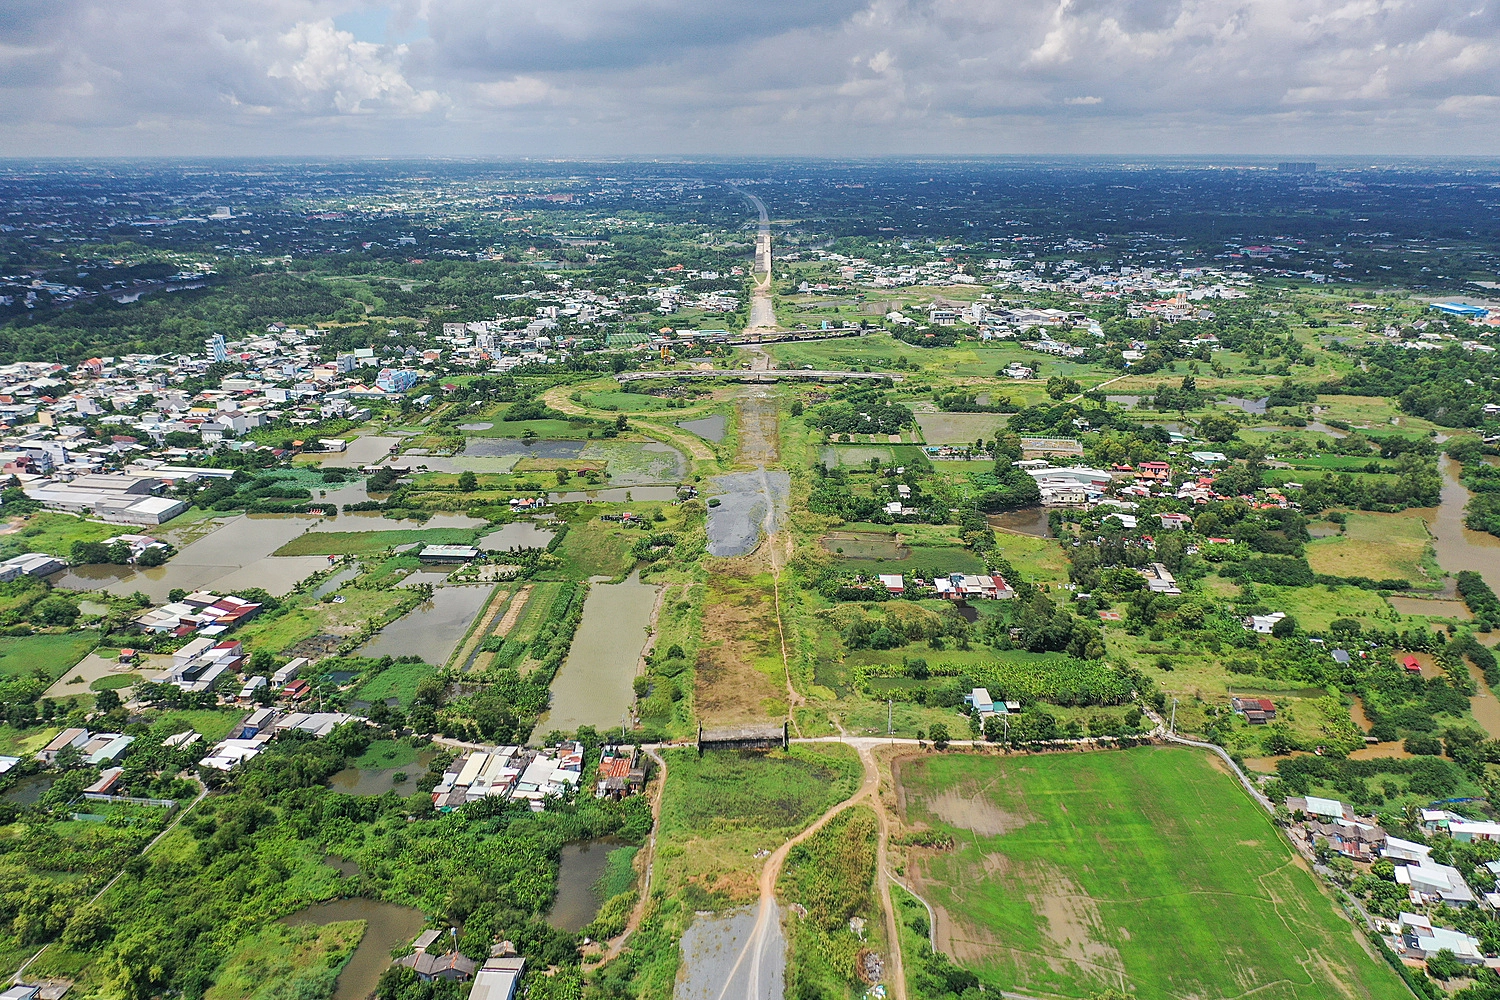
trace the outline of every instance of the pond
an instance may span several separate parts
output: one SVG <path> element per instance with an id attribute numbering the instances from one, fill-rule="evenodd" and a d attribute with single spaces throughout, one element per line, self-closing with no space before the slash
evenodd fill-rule
<path id="1" fill-rule="evenodd" d="M 463 514 L 435 514 L 425 521 L 387 518 L 379 511 L 362 511 L 342 515 L 336 518 L 323 518 L 313 523 L 309 530 L 316 532 L 353 532 L 407 529 L 431 529 L 446 528 L 465 529 L 485 526 L 488 521 Z"/>
<path id="2" fill-rule="evenodd" d="M 992 526 L 1015 533 L 1042 538 L 1050 537 L 1049 511 L 1044 508 L 1037 507 L 1007 512 L 996 515 L 990 515 L 987 520 Z"/>
<path id="3" fill-rule="evenodd" d="M 505 552 L 515 548 L 545 548 L 552 540 L 554 533 L 531 522 L 512 522 L 504 525 L 480 538 L 477 543 L 478 547 L 487 552 Z"/>
<path id="4" fill-rule="evenodd" d="M 1241 409 L 1244 413 L 1259 415 L 1266 413 L 1269 397 L 1265 397 L 1255 400 L 1230 396 L 1225 399 L 1220 405 Z"/>
<path id="5" fill-rule="evenodd" d="M 4 801 L 20 806 L 27 806 L 36 804 L 52 785 L 55 779 L 54 775 L 34 775 L 22 779 L 3 794 Z"/>
<path id="6" fill-rule="evenodd" d="M 566 660 L 553 682 L 550 716 L 536 727 L 539 733 L 551 730 L 574 731 L 581 725 L 592 725 L 602 730 L 619 725 L 635 699 L 632 684 L 647 637 L 651 616 L 660 588 L 640 582 L 638 571 L 620 584 L 592 584 L 584 606 L 583 616 Z"/>
<path id="7" fill-rule="evenodd" d="M 325 556 L 274 557 L 270 554 L 311 527 L 311 519 L 298 517 L 241 515 L 233 518 L 206 535 L 182 548 L 165 566 L 146 569 L 111 565 L 70 567 L 49 578 L 55 586 L 73 590 L 104 589 L 124 597 L 139 589 L 156 602 L 165 602 L 173 588 L 187 590 L 212 589 L 224 594 L 238 587 L 261 586 L 276 596 L 286 595 L 301 579 L 328 566 Z"/>
<path id="8" fill-rule="evenodd" d="M 714 414 L 706 417 L 678 422 L 678 426 L 708 440 L 716 443 L 722 441 L 726 431 L 726 417 L 722 414 Z"/>
<path id="9" fill-rule="evenodd" d="M 359 570 L 359 565 L 355 563 L 343 568 L 326 579 L 315 588 L 312 595 L 316 599 L 320 599 L 332 593 L 345 583 L 354 578 Z"/>
<path id="10" fill-rule="evenodd" d="M 386 627 L 360 649 L 358 655 L 369 657 L 416 655 L 432 665 L 442 666 L 466 633 L 474 617 L 485 604 L 491 590 L 489 586 L 443 586 L 436 589 L 432 599 Z"/>
<path id="11" fill-rule="evenodd" d="M 1464 527 L 1463 510 L 1471 495 L 1459 480 L 1461 468 L 1453 459 L 1443 456 L 1439 463 L 1443 481 L 1440 506 L 1428 512 L 1427 518 L 1437 560 L 1442 569 L 1455 575 L 1462 570 L 1477 571 L 1491 587 L 1500 592 L 1500 538 Z"/>
<path id="12" fill-rule="evenodd" d="M 380 795 L 393 790 L 402 795 L 409 794 L 416 791 L 416 780 L 425 773 L 429 762 L 433 759 L 434 751 L 424 751 L 415 762 L 400 766 L 376 769 L 346 768 L 334 774 L 329 780 L 332 791 L 358 796 L 371 796 Z M 394 780 L 397 774 L 405 774 L 406 778 L 400 781 Z"/>
<path id="13" fill-rule="evenodd" d="M 329 854 L 324 859 L 324 864 L 339 871 L 342 876 L 347 878 L 358 874 L 359 866 L 357 862 Z"/>
<path id="14" fill-rule="evenodd" d="M 289 926 L 310 925 L 320 926 L 341 921 L 362 920 L 366 922 L 366 929 L 353 955 L 338 977 L 332 1000 L 363 1000 L 373 992 L 382 973 L 392 963 L 391 950 L 412 940 L 422 929 L 426 921 L 420 910 L 362 898 L 349 898 L 312 905 L 281 920 Z"/>
<path id="15" fill-rule="evenodd" d="M 603 838 L 598 840 L 564 845 L 561 852 L 557 895 L 546 916 L 546 922 L 554 928 L 575 933 L 592 921 L 604 901 L 600 896 L 598 885 L 606 871 L 610 851 L 625 843 L 617 838 Z"/>
<path id="16" fill-rule="evenodd" d="M 773 530 L 785 520 L 790 490 L 790 477 L 786 471 L 761 471 L 734 473 L 714 477 L 711 481 L 721 493 L 709 499 L 706 528 L 708 539 L 707 550 L 711 555 L 724 557 L 748 554 L 758 546 L 763 530 Z"/>

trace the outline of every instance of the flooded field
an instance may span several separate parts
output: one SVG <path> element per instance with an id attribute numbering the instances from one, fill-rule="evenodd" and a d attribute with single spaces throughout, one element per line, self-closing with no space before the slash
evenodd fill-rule
<path id="1" fill-rule="evenodd" d="M 1219 405 L 1239 409 L 1248 414 L 1261 415 L 1266 413 L 1269 397 L 1265 397 L 1255 400 L 1231 396 L 1222 401 Z"/>
<path id="2" fill-rule="evenodd" d="M 688 463 L 684 455 L 671 446 L 657 442 L 641 443 L 613 441 L 595 441 L 587 443 L 580 455 L 582 459 L 606 462 L 608 479 L 611 486 L 629 486 L 679 483 L 688 473 Z"/>
<path id="3" fill-rule="evenodd" d="M 549 503 L 591 502 L 664 501 L 674 501 L 677 497 L 676 486 L 641 486 L 632 488 L 625 487 L 586 491 L 553 492 L 549 494 Z"/>
<path id="4" fill-rule="evenodd" d="M 516 548 L 545 548 L 553 537 L 553 532 L 540 527 L 533 522 L 513 522 L 502 526 L 497 530 L 482 536 L 477 543 L 478 547 L 488 552 L 504 552 Z"/>
<path id="5" fill-rule="evenodd" d="M 677 426 L 708 440 L 716 443 L 722 441 L 726 432 L 726 417 L 722 414 L 715 414 L 705 417 L 679 422 Z"/>
<path id="6" fill-rule="evenodd" d="M 1049 512 L 1044 508 L 1037 507 L 1003 513 L 996 515 L 989 515 L 987 519 L 992 526 L 1016 533 L 1042 538 L 1050 538 Z"/>
<path id="7" fill-rule="evenodd" d="M 1435 600 L 1392 595 L 1386 599 L 1395 610 L 1404 615 L 1420 615 L 1471 620 L 1473 615 L 1461 600 Z"/>
<path id="8" fill-rule="evenodd" d="M 354 954 L 339 975 L 332 1000 L 362 1000 L 373 993 L 382 972 L 391 965 L 391 950 L 407 943 L 421 931 L 425 923 L 424 915 L 417 909 L 361 898 L 349 898 L 313 905 L 284 918 L 282 922 L 290 926 L 309 925 L 320 926 L 341 921 L 364 920 L 367 927 Z"/>
<path id="9" fill-rule="evenodd" d="M 1468 668 L 1477 692 L 1471 697 L 1471 711 L 1476 720 L 1492 739 L 1500 736 L 1500 701 L 1486 683 L 1482 671 L 1470 662 Z"/>
<path id="10" fill-rule="evenodd" d="M 443 586 L 437 588 L 432 599 L 386 627 L 360 649 L 358 655 L 370 657 L 416 655 L 434 666 L 442 666 L 463 638 L 473 618 L 485 604 L 492 588 L 486 586 Z"/>
<path id="11" fill-rule="evenodd" d="M 240 515 L 185 547 L 164 566 L 141 570 L 132 567 L 107 565 L 71 567 L 50 577 L 55 586 L 73 590 L 104 589 L 123 596 L 139 590 L 155 601 L 164 602 L 172 589 L 232 591 L 236 587 L 260 586 L 278 597 L 287 593 L 303 578 L 327 566 L 326 558 L 319 556 L 295 557 L 273 557 L 270 553 L 311 527 L 311 518 Z"/>
<path id="12" fill-rule="evenodd" d="M 1461 570 L 1477 571 L 1492 588 L 1500 590 L 1500 538 L 1466 528 L 1463 523 L 1463 510 L 1471 495 L 1458 479 L 1461 468 L 1457 462 L 1445 456 L 1438 460 L 1443 480 L 1440 506 L 1427 514 L 1437 560 L 1446 572 L 1455 574 Z"/>
<path id="13" fill-rule="evenodd" d="M 314 599 L 320 599 L 332 593 L 345 583 L 354 578 L 359 573 L 359 567 L 357 563 L 345 568 L 327 578 L 312 591 Z"/>
<path id="14" fill-rule="evenodd" d="M 349 443 L 345 451 L 327 453 L 322 460 L 322 465 L 356 468 L 377 463 L 390 455 L 392 447 L 400 442 L 401 438 L 369 435 L 359 437 Z"/>
<path id="15" fill-rule="evenodd" d="M 485 437 L 467 439 L 462 455 L 466 457 L 528 457 L 546 459 L 569 459 L 579 457 L 584 448 L 584 442 L 575 440 L 562 440 L 540 439 L 527 442 L 518 439 Z"/>
<path id="16" fill-rule="evenodd" d="M 585 602 L 582 620 L 563 666 L 552 683 L 552 705 L 549 715 L 536 729 L 572 731 L 581 725 L 591 725 L 603 730 L 618 725 L 634 700 L 632 684 L 646 639 L 652 610 L 660 588 L 642 583 L 637 572 L 620 584 L 593 584 Z"/>
<path id="17" fill-rule="evenodd" d="M 615 837 L 597 840 L 565 845 L 561 852 L 557 895 L 546 916 L 547 924 L 564 931 L 575 932 L 592 922 L 604 900 L 600 897 L 597 886 L 607 867 L 609 852 L 625 843 Z"/>
<path id="18" fill-rule="evenodd" d="M 674 992 L 674 1000 L 720 1000 L 727 995 L 742 1000 L 783 1000 L 786 943 L 781 930 L 779 910 L 774 902 L 770 902 L 767 919 L 761 922 L 762 933 L 757 936 L 757 910 L 750 907 L 716 916 L 697 916 L 683 936 L 681 942 L 682 965 Z"/>
<path id="19" fill-rule="evenodd" d="M 773 530 L 785 515 L 790 489 L 790 475 L 783 471 L 759 471 L 721 475 L 710 480 L 720 493 L 709 500 L 718 499 L 718 506 L 710 505 L 707 515 L 708 552 L 715 556 L 732 556 L 748 554 L 758 546 L 762 531 L 769 527 Z"/>
<path id="20" fill-rule="evenodd" d="M 55 775 L 34 775 L 22 779 L 0 797 L 3 801 L 20 806 L 35 805 L 51 787 L 55 779 Z"/>
<path id="21" fill-rule="evenodd" d="M 833 531 L 821 538 L 822 547 L 830 553 L 850 559 L 904 559 L 910 556 L 911 550 L 907 547 L 899 544 L 895 535 L 881 532 L 855 531 Z"/>
<path id="22" fill-rule="evenodd" d="M 350 532 L 396 530 L 401 529 L 474 528 L 486 526 L 487 521 L 462 514 L 443 513 L 435 514 L 426 521 L 386 518 L 380 511 L 360 511 L 341 515 L 336 518 L 321 518 L 314 522 L 309 530 L 315 532 Z"/>

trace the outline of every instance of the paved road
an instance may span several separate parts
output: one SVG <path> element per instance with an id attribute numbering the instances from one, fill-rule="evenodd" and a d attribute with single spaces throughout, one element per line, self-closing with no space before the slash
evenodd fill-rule
<path id="1" fill-rule="evenodd" d="M 772 270 L 771 238 L 768 213 L 762 199 L 737 187 L 739 193 L 753 204 L 758 213 L 759 227 L 756 239 L 756 255 L 754 272 L 760 276 L 752 293 L 749 322 L 746 328 L 747 332 L 776 330 L 778 325 L 775 316 L 771 290 Z"/>

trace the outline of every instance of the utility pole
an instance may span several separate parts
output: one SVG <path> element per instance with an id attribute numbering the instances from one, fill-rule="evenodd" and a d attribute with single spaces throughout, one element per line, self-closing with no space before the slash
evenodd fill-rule
<path id="1" fill-rule="evenodd" d="M 888 697 L 888 736 L 893 735 L 893 699 Z"/>
<path id="2" fill-rule="evenodd" d="M 1175 716 L 1179 699 L 1174 698 L 1172 704 L 1171 721 L 1169 727 L 1169 732 L 1173 735 L 1175 735 Z"/>

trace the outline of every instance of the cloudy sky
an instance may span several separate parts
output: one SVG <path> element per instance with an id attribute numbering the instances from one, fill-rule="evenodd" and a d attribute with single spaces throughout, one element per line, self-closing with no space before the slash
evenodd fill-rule
<path id="1" fill-rule="evenodd" d="M 537 154 L 1206 153 L 1323 154 L 1500 153 L 1500 0 L 758 0 L 380 0 L 4 0 L 0 17 L 0 155 L 85 154 Z"/>

